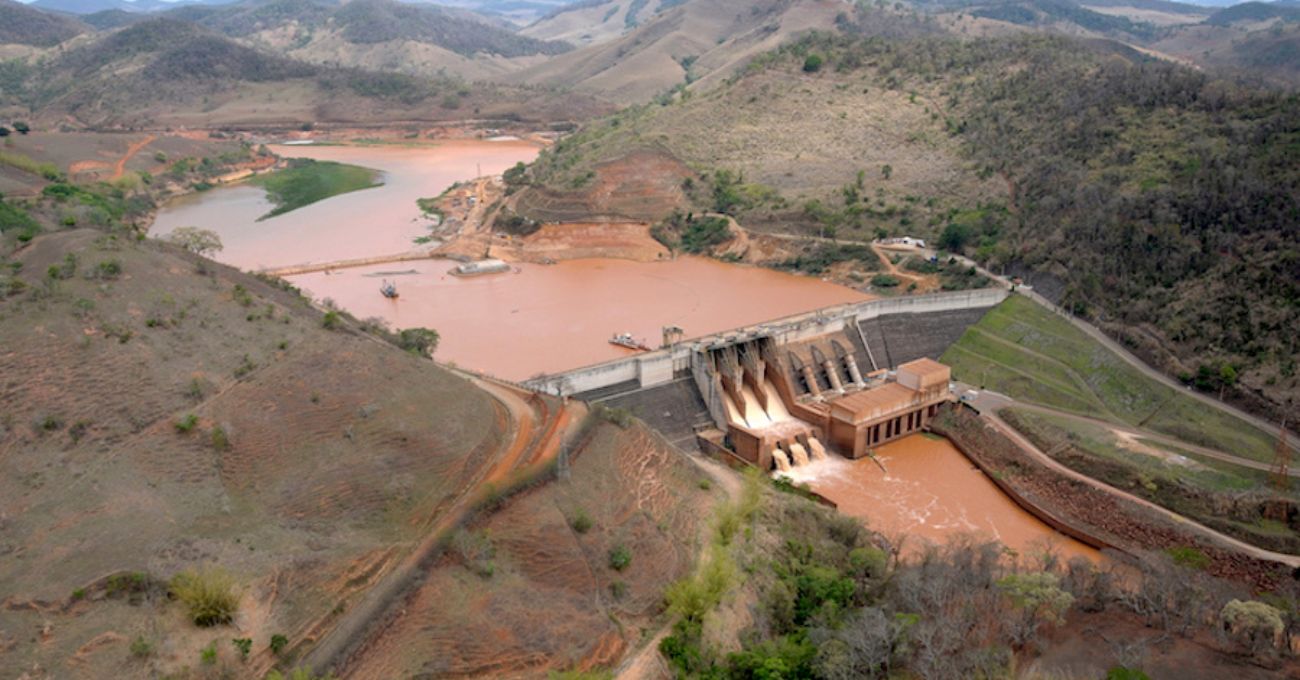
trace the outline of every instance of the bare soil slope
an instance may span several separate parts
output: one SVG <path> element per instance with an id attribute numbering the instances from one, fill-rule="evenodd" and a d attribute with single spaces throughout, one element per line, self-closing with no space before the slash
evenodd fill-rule
<path id="1" fill-rule="evenodd" d="M 549 670 L 590 669 L 613 666 L 628 649 L 639 644 L 662 606 L 663 589 L 689 571 L 694 560 L 695 538 L 717 492 L 700 489 L 701 472 L 639 424 L 625 429 L 602 423 L 572 456 L 569 477 L 515 496 L 503 508 L 463 531 L 378 641 L 363 649 L 344 674 L 357 678 L 432 677 L 536 678 Z M 625 547 L 631 561 L 621 570 L 611 567 L 611 553 Z M 578 517 L 590 518 L 590 528 L 583 528 Z"/>
<path id="2" fill-rule="evenodd" d="M 825 0 L 693 0 L 661 14 L 645 24 L 615 40 L 594 44 L 504 77 L 505 82 L 556 85 L 600 95 L 623 104 L 643 102 L 684 82 L 712 74 L 729 75 L 747 60 L 807 31 L 830 29 L 845 5 Z"/>
<path id="3" fill-rule="evenodd" d="M 0 524 L 0 551 L 6 567 L 0 571 L 0 641 L 9 670 L 26 669 L 32 677 L 136 677 L 198 665 L 198 649 L 214 638 L 227 654 L 232 636 L 255 639 L 255 663 L 268 663 L 267 640 L 275 633 L 297 640 L 349 597 L 369 587 L 418 540 L 456 494 L 494 454 L 506 429 L 506 416 L 486 394 L 434 365 L 353 331 L 323 329 L 321 315 L 295 294 L 210 262 L 196 275 L 196 260 L 153 242 L 134 243 L 88 230 L 42 236 L 15 256 L 28 291 L 0 302 Z M 195 629 L 156 584 L 187 568 L 215 564 L 233 574 L 243 594 L 232 628 Z M 139 592 L 111 588 L 111 575 L 142 573 Z M 127 646 L 141 635 L 153 650 L 145 656 L 132 655 Z"/>

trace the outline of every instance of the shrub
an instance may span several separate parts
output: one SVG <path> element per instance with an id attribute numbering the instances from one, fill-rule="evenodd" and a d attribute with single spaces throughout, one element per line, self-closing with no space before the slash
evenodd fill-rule
<path id="1" fill-rule="evenodd" d="M 105 596 L 112 598 L 120 595 L 133 596 L 138 595 L 147 591 L 152 582 L 148 574 L 144 572 L 127 572 L 110 575 L 106 581 L 105 590 Z"/>
<path id="2" fill-rule="evenodd" d="M 633 425 L 634 417 L 629 409 L 624 408 L 610 407 L 600 404 L 593 406 L 592 413 L 599 418 L 615 425 L 622 429 L 625 429 Z"/>
<path id="3" fill-rule="evenodd" d="M 86 593 L 83 588 L 77 588 L 72 592 L 71 599 L 74 601 L 78 601 L 84 599 Z"/>
<path id="4" fill-rule="evenodd" d="M 900 281 L 897 277 L 887 274 L 877 274 L 871 278 L 871 283 L 874 287 L 885 288 L 890 288 L 900 286 Z"/>
<path id="5" fill-rule="evenodd" d="M 229 437 L 223 427 L 217 425 L 212 428 L 210 435 L 212 445 L 215 450 L 220 451 L 227 451 L 230 447 Z"/>
<path id="6" fill-rule="evenodd" d="M 625 569 L 629 566 L 632 559 L 632 553 L 625 545 L 619 544 L 614 547 L 609 551 L 608 558 L 609 567 L 617 571 L 621 571 Z"/>
<path id="7" fill-rule="evenodd" d="M 824 63 L 824 59 L 820 55 L 814 54 L 809 54 L 805 60 L 803 66 L 803 71 L 810 73 L 818 72 Z"/>
<path id="8" fill-rule="evenodd" d="M 188 433 L 194 429 L 198 422 L 198 419 L 196 415 L 192 413 L 188 413 L 175 422 L 175 427 L 178 433 Z"/>
<path id="9" fill-rule="evenodd" d="M 451 537 L 450 548 L 461 560 L 464 565 L 473 572 L 483 578 L 489 578 L 495 574 L 495 565 L 493 561 L 495 554 L 495 549 L 486 533 L 475 531 L 459 530 Z"/>
<path id="10" fill-rule="evenodd" d="M 326 329 L 333 330 L 339 327 L 342 323 L 340 314 L 334 310 L 329 310 L 324 314 L 322 321 L 322 326 Z"/>
<path id="11" fill-rule="evenodd" d="M 1228 634 L 1254 656 L 1274 649 L 1285 627 L 1281 612 L 1268 604 L 1257 601 L 1243 601 L 1234 599 L 1227 603 L 1220 612 L 1220 621 Z"/>
<path id="12" fill-rule="evenodd" d="M 202 665 L 215 665 L 217 658 L 216 642 L 214 641 L 200 651 Z"/>
<path id="13" fill-rule="evenodd" d="M 253 641 L 249 638 L 236 638 L 231 640 L 232 644 L 239 653 L 242 660 L 246 660 L 251 652 L 252 644 Z"/>
<path id="14" fill-rule="evenodd" d="M 1209 559 L 1207 555 L 1195 547 L 1187 546 L 1176 546 L 1167 549 L 1166 552 L 1176 564 L 1187 567 L 1199 570 L 1203 570 L 1209 566 Z"/>
<path id="15" fill-rule="evenodd" d="M 147 658 L 153 653 L 153 645 L 141 635 L 138 635 L 132 642 L 130 646 L 130 653 L 137 658 Z"/>
<path id="16" fill-rule="evenodd" d="M 576 512 L 570 520 L 570 525 L 574 531 L 580 534 L 586 534 L 591 528 L 593 523 L 586 511 L 580 508 Z"/>
<path id="17" fill-rule="evenodd" d="M 284 650 L 287 646 L 289 641 L 285 635 L 277 633 L 271 636 L 269 646 L 272 653 L 278 657 Z"/>
<path id="18" fill-rule="evenodd" d="M 233 300 L 242 306 L 247 307 L 251 306 L 253 302 L 253 298 L 246 288 L 240 284 L 236 284 L 233 289 L 232 294 Z"/>
<path id="19" fill-rule="evenodd" d="M 189 616 L 195 625 L 206 627 L 229 623 L 238 607 L 238 598 L 233 577 L 222 570 L 213 568 L 200 571 L 189 571 L 178 574 L 172 579 L 170 587 L 171 593 L 187 607 Z"/>

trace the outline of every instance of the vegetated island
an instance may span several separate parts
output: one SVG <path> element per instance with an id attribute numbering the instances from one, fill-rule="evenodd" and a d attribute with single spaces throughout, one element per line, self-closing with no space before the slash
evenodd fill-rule
<path id="1" fill-rule="evenodd" d="M 291 159 L 287 168 L 252 178 L 253 183 L 263 187 L 276 207 L 258 220 L 264 220 L 334 196 L 354 191 L 381 186 L 383 182 L 379 181 L 380 171 L 364 167 L 329 161 L 319 161 L 308 159 Z"/>

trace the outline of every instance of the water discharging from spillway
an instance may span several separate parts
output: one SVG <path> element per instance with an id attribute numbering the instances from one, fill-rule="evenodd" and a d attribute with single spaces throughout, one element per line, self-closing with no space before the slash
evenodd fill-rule
<path id="1" fill-rule="evenodd" d="M 740 391 L 745 403 L 744 421 L 748 427 L 755 429 L 761 429 L 775 423 L 775 418 L 764 409 L 753 390 L 745 383 Z"/>
<path id="2" fill-rule="evenodd" d="M 762 387 L 767 399 L 766 408 L 759 402 L 753 389 L 747 384 L 741 384 L 740 393 L 744 401 L 743 409 L 727 394 L 722 395 L 729 421 L 733 424 L 755 430 L 774 432 L 782 439 L 772 452 L 773 462 L 777 472 L 789 472 L 792 468 L 808 466 L 812 462 L 824 460 L 828 457 L 824 446 L 813 434 L 805 423 L 792 416 L 781 399 L 773 383 L 769 380 L 765 380 Z"/>
<path id="3" fill-rule="evenodd" d="M 996 540 L 1023 554 L 1031 554 L 1048 544 L 1065 560 L 1080 554 L 1096 561 L 1102 559 L 1099 552 L 1071 538 L 1063 536 L 1014 503 L 947 440 L 933 435 L 915 434 L 876 448 L 876 459 L 848 460 L 835 455 L 806 466 L 795 466 L 784 473 L 796 484 L 806 484 L 814 491 L 835 503 L 841 513 L 863 519 L 871 528 L 891 538 L 906 535 L 905 552 L 917 551 L 927 542 L 941 543 L 961 533 Z"/>
<path id="4" fill-rule="evenodd" d="M 803 445 L 797 442 L 793 442 L 789 444 L 794 465 L 799 466 L 805 466 L 809 464 L 809 457 Z"/>

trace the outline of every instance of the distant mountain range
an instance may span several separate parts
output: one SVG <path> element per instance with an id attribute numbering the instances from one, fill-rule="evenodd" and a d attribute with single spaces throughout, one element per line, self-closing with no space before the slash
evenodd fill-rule
<path id="1" fill-rule="evenodd" d="M 225 4 L 235 0 L 177 0 L 173 1 L 161 0 L 36 0 L 29 5 L 46 10 L 81 15 L 91 14 L 109 10 L 116 10 L 137 13 L 161 11 L 191 4 L 214 5 Z"/>

